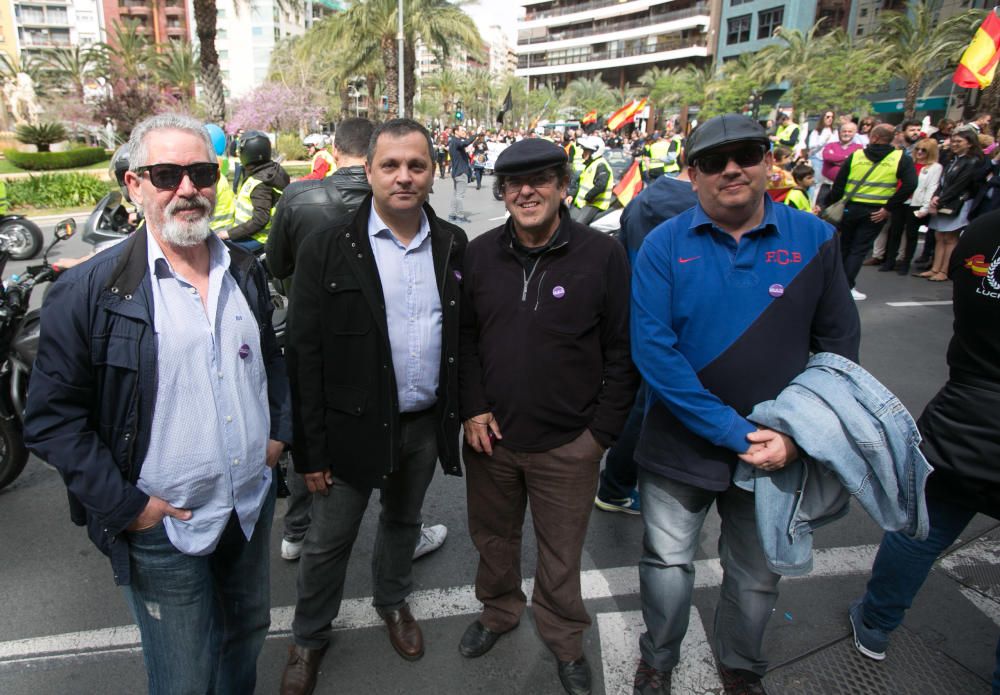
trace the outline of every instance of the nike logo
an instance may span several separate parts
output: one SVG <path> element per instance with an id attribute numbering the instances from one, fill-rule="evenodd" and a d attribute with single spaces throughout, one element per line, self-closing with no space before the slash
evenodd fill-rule
<path id="1" fill-rule="evenodd" d="M 701 256 L 694 256 L 696 257 L 684 258 L 680 258 L 678 259 L 680 263 L 687 263 L 701 258 Z"/>

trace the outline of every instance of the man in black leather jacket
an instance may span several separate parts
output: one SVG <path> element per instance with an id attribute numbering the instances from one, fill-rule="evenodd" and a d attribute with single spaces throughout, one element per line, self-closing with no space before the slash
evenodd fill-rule
<path id="1" fill-rule="evenodd" d="M 309 180 L 292 183 L 285 190 L 277 206 L 266 246 L 268 270 L 278 279 L 288 280 L 294 271 L 296 254 L 301 243 L 313 230 L 328 228 L 334 224 L 350 221 L 361 203 L 371 190 L 364 171 L 365 158 L 374 123 L 364 118 L 348 118 L 339 124 L 334 138 L 334 155 L 338 168 L 332 175 L 320 180 Z"/>

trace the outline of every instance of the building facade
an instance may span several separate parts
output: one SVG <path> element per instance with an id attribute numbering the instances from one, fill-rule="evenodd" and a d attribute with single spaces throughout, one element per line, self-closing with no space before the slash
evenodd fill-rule
<path id="1" fill-rule="evenodd" d="M 807 32 L 817 20 L 818 0 L 799 0 L 780 2 L 773 0 L 724 0 L 721 11 L 716 60 L 721 62 L 747 52 L 753 53 L 777 41 L 775 30 L 779 27 Z"/>
<path id="2" fill-rule="evenodd" d="M 186 41 L 193 27 L 193 11 L 185 0 L 103 0 L 104 24 L 109 43 L 114 43 L 114 27 L 119 24 L 135 24 L 137 32 L 145 36 L 153 44 L 164 44 L 170 41 Z"/>
<path id="3" fill-rule="evenodd" d="M 601 77 L 613 87 L 621 89 L 637 80 L 648 69 L 655 66 L 662 68 L 710 60 L 715 48 L 713 16 L 717 16 L 721 0 L 522 0 L 525 15 L 518 20 L 516 53 L 518 59 L 516 75 L 529 78 L 529 89 L 544 83 L 560 88 L 577 77 Z"/>

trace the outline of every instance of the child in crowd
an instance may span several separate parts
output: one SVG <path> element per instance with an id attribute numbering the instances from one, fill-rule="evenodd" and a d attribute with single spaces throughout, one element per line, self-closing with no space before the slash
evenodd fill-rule
<path id="1" fill-rule="evenodd" d="M 792 177 L 794 181 L 794 186 L 788 192 L 784 201 L 785 204 L 800 210 L 807 212 L 815 212 L 809 201 L 807 190 L 815 184 L 815 172 L 812 166 L 802 163 L 796 165 L 792 172 Z"/>

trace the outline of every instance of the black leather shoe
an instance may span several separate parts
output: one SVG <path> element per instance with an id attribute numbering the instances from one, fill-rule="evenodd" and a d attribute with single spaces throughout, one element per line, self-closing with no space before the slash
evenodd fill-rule
<path id="1" fill-rule="evenodd" d="M 591 695 L 591 674 L 589 664 L 584 656 L 579 659 L 567 662 L 558 661 L 558 673 L 561 684 L 569 695 Z"/>
<path id="2" fill-rule="evenodd" d="M 466 629 L 461 639 L 459 646 L 459 650 L 462 655 L 468 658 L 474 658 L 482 656 L 492 648 L 501 635 L 506 633 L 495 632 L 486 627 L 478 619 Z"/>

